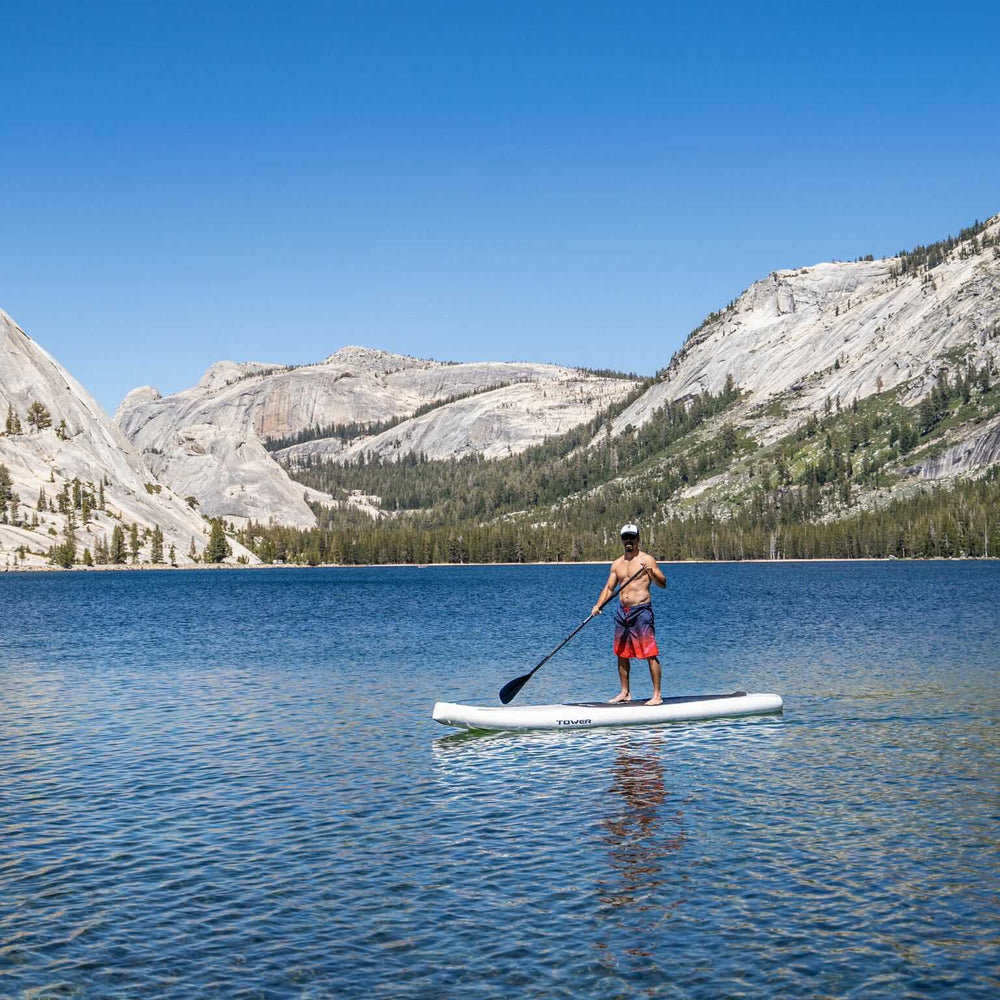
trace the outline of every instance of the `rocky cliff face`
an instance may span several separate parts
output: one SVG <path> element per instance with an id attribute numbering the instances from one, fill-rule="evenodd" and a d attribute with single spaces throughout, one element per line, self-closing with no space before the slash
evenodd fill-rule
<path id="1" fill-rule="evenodd" d="M 956 441 L 939 454 L 926 458 L 905 470 L 908 474 L 925 479 L 940 479 L 985 468 L 1000 462 L 1000 419 L 994 419 L 980 426 L 969 426 L 963 425 L 953 429 L 948 439 Z"/>
<path id="2" fill-rule="evenodd" d="M 408 420 L 380 434 L 345 443 L 338 438 L 324 438 L 277 451 L 274 456 L 283 462 L 301 463 L 308 457 L 328 457 L 347 462 L 357 461 L 362 455 L 392 460 L 411 453 L 421 454 L 430 459 L 458 458 L 471 453 L 497 458 L 516 453 L 553 435 L 561 433 L 591 419 L 595 413 L 617 401 L 635 385 L 630 381 L 596 378 L 569 371 L 561 371 L 554 377 L 507 385 L 460 399 Z"/>
<path id="3" fill-rule="evenodd" d="M 450 364 L 346 346 L 318 364 L 295 368 L 226 362 L 214 365 L 195 387 L 165 398 L 149 387 L 128 394 L 115 419 L 158 476 L 180 494 L 198 496 L 205 513 L 309 527 L 316 520 L 305 499 L 332 500 L 293 482 L 263 446 L 264 439 L 285 437 L 307 429 L 401 419 L 432 403 L 446 404 L 379 434 L 342 441 L 340 437 L 317 438 L 276 453 L 283 461 L 302 462 L 309 456 L 355 458 L 363 453 L 391 458 L 417 451 L 437 458 L 477 451 L 490 456 L 512 453 L 588 419 L 633 388 L 629 380 L 599 378 L 577 370 L 550 365 L 494 362 Z"/>
<path id="4" fill-rule="evenodd" d="M 131 392 L 121 405 L 115 417 L 158 479 L 169 484 L 178 495 L 195 497 L 204 513 L 240 522 L 248 518 L 266 523 L 274 521 L 301 527 L 312 526 L 316 521 L 305 499 L 318 499 L 329 502 L 330 498 L 295 484 L 265 450 L 253 427 L 253 418 L 246 420 L 245 403 L 253 397 L 241 387 L 229 387 L 204 393 L 212 401 L 221 396 L 219 411 L 202 405 L 201 390 L 195 389 L 164 400 L 157 391 L 148 388 Z"/>
<path id="5" fill-rule="evenodd" d="M 1000 233 L 1000 216 L 996 216 L 979 236 L 956 245 L 931 272 L 901 274 L 900 258 L 850 263 L 831 263 L 775 272 L 752 285 L 728 308 L 715 315 L 691 336 L 657 383 L 614 422 L 617 433 L 627 425 L 640 426 L 664 403 L 707 390 L 718 393 L 729 374 L 748 395 L 750 404 L 781 396 L 790 409 L 788 421 L 773 421 L 759 432 L 771 440 L 839 396 L 844 405 L 879 391 L 905 385 L 904 399 L 912 403 L 928 392 L 942 365 L 954 365 L 959 355 L 980 365 L 988 358 L 996 364 L 1000 357 L 1000 257 L 991 242 Z"/>
<path id="6" fill-rule="evenodd" d="M 80 553 L 102 539 L 108 542 L 115 525 L 137 523 L 141 530 L 159 525 L 164 534 L 164 551 L 175 545 L 178 563 L 191 562 L 187 555 L 193 538 L 199 553 L 206 543 L 206 521 L 178 495 L 158 482 L 129 441 L 80 384 L 5 313 L 0 311 L 0 432 L 0 462 L 8 467 L 19 502 L 19 516 L 0 526 L 0 569 L 12 562 L 14 551 L 23 548 L 25 565 L 44 563 L 51 544 L 62 540 L 67 515 L 37 508 L 40 489 L 53 501 L 66 483 L 78 480 L 82 486 L 96 491 L 102 483 L 108 511 L 94 511 L 91 523 L 77 527 L 76 536 Z M 44 407 L 49 426 L 33 427 L 29 422 L 29 411 L 34 403 Z M 20 432 L 7 432 L 8 413 L 13 426 L 19 422 Z M 237 553 L 257 561 L 238 545 Z M 149 558 L 149 542 L 143 546 L 142 555 Z"/>

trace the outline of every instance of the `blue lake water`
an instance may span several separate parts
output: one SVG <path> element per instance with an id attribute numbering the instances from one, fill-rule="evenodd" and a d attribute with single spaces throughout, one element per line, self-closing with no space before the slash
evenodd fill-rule
<path id="1" fill-rule="evenodd" d="M 784 695 L 784 715 L 647 728 L 509 735 L 451 735 L 429 718 L 436 699 L 495 705 L 498 687 L 529 668 L 586 616 L 606 576 L 600 566 L 409 568 L 0 575 L 0 997 L 605 997 L 995 997 L 998 981 L 1000 563 L 903 563 L 666 566 L 670 588 L 654 592 L 667 695 L 747 689 Z M 528 684 L 517 701 L 593 700 L 617 691 L 608 614 L 590 625 Z M 645 664 L 634 664 L 634 693 L 649 691 Z"/>

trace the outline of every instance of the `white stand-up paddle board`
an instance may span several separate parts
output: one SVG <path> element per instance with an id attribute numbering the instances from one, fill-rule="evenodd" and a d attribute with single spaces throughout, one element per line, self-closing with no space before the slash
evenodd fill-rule
<path id="1" fill-rule="evenodd" d="M 484 707 L 439 702 L 434 705 L 433 719 L 443 724 L 469 730 L 521 730 L 586 728 L 628 725 L 650 725 L 671 722 L 765 714 L 780 712 L 783 706 L 782 698 L 775 694 L 754 694 L 739 691 L 729 694 L 664 698 L 662 705 L 649 706 L 643 701 L 634 701 L 618 704 L 603 702 L 526 706 Z"/>

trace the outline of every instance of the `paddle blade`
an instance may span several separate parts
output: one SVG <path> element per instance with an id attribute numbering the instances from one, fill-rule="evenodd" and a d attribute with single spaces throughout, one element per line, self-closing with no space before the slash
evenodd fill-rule
<path id="1" fill-rule="evenodd" d="M 517 695 L 533 674 L 530 673 L 525 675 L 515 678 L 503 686 L 499 693 L 499 698 L 502 704 L 506 705 Z"/>

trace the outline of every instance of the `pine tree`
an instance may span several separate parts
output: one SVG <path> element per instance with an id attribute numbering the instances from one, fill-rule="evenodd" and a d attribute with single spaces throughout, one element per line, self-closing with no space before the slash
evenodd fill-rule
<path id="1" fill-rule="evenodd" d="M 22 431 L 20 419 L 17 413 L 13 408 L 12 404 L 9 403 L 5 426 L 7 435 L 20 435 Z"/>
<path id="2" fill-rule="evenodd" d="M 0 523 L 8 523 L 8 515 L 9 505 L 13 495 L 12 486 L 12 482 L 8 467 L 4 464 L 0 462 Z"/>
<path id="3" fill-rule="evenodd" d="M 124 531 L 120 524 L 116 524 L 113 530 L 109 557 L 112 564 L 122 564 L 126 562 L 126 551 Z"/>
<path id="4" fill-rule="evenodd" d="M 176 552 L 175 545 L 171 543 L 169 551 L 169 561 L 172 566 L 176 565 Z"/>
<path id="5" fill-rule="evenodd" d="M 188 556 L 196 563 L 199 559 L 198 553 L 197 551 L 194 537 L 192 535 L 191 543 L 189 549 Z"/>
<path id="6" fill-rule="evenodd" d="M 966 379 L 960 371 L 956 380 L 956 390 L 961 396 L 963 403 L 968 403 L 971 399 L 971 379 Z"/>
<path id="7" fill-rule="evenodd" d="M 221 518 L 214 518 L 211 523 L 211 534 L 205 553 L 205 562 L 220 563 L 233 551 L 226 538 Z"/>
<path id="8" fill-rule="evenodd" d="M 902 427 L 899 442 L 899 446 L 901 454 L 905 454 L 912 450 L 918 443 L 919 436 L 917 428 L 911 425 L 907 424 Z"/>
<path id="9" fill-rule="evenodd" d="M 91 519 L 91 503 L 90 494 L 86 493 L 83 493 L 81 503 L 81 520 L 83 525 L 89 524 Z"/>
<path id="10" fill-rule="evenodd" d="M 27 418 L 30 425 L 34 427 L 36 431 L 51 427 L 52 423 L 51 415 L 48 409 L 40 402 L 36 400 L 29 407 L 27 413 Z"/>
<path id="11" fill-rule="evenodd" d="M 104 480 L 102 476 L 98 489 L 97 507 L 102 511 L 106 511 L 106 506 L 104 490 Z"/>
<path id="12" fill-rule="evenodd" d="M 55 564 L 69 569 L 76 560 L 76 550 L 77 544 L 75 534 L 75 514 L 71 511 L 65 520 L 63 542 L 51 550 L 50 557 Z"/>
<path id="13" fill-rule="evenodd" d="M 933 427 L 937 421 L 936 390 L 928 396 L 925 396 L 921 401 L 918 408 L 918 417 L 919 431 L 921 435 L 926 435 Z"/>
<path id="14" fill-rule="evenodd" d="M 82 561 L 84 565 L 89 567 L 93 565 L 94 561 L 89 548 L 85 548 L 83 554 Z"/>
<path id="15" fill-rule="evenodd" d="M 157 564 L 163 563 L 163 546 L 164 538 L 162 530 L 157 523 L 153 530 L 151 544 L 151 559 L 152 563 Z"/>
<path id="16" fill-rule="evenodd" d="M 39 492 L 36 509 L 40 511 L 44 511 L 47 509 L 46 498 L 44 487 L 44 485 L 39 487 Z"/>
<path id="17" fill-rule="evenodd" d="M 138 562 L 138 558 L 140 546 L 138 532 L 138 526 L 137 522 L 133 522 L 129 531 L 129 549 L 132 563 L 135 564 Z"/>
<path id="18" fill-rule="evenodd" d="M 731 423 L 727 423 L 722 430 L 721 448 L 725 456 L 735 456 L 738 446 L 738 440 L 735 428 Z"/>

